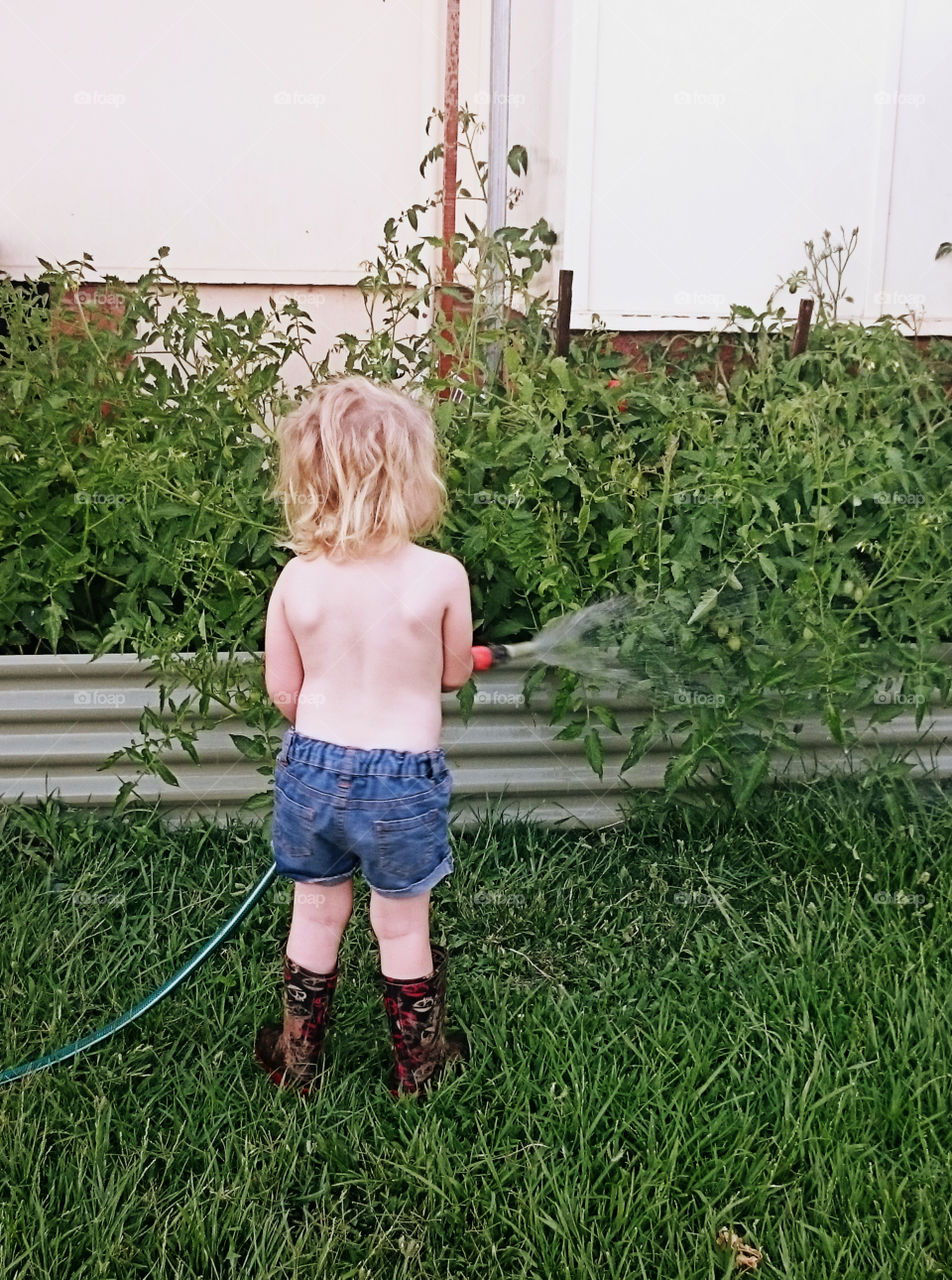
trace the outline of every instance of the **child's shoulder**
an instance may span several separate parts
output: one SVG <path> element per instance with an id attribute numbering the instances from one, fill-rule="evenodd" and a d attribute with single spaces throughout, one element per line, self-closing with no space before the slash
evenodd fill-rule
<path id="1" fill-rule="evenodd" d="M 422 563 L 428 564 L 434 572 L 438 572 L 443 575 L 450 581 L 455 581 L 468 578 L 467 572 L 463 564 L 451 554 L 422 547 L 417 544 L 413 544 L 415 551 L 421 559 Z M 422 559 L 427 556 L 427 560 Z"/>

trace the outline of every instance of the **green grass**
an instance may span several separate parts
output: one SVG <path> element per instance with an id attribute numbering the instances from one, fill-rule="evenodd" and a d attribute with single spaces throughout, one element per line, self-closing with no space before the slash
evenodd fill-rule
<path id="1" fill-rule="evenodd" d="M 468 1032 L 474 1057 L 423 1105 L 392 1099 L 383 1084 L 389 1053 L 363 882 L 344 944 L 325 1088 L 309 1101 L 274 1089 L 250 1058 L 256 1026 L 278 1015 L 280 960 L 289 922 L 290 886 L 277 881 L 238 934 L 168 999 L 104 1045 L 0 1090 L 0 1277 L 24 1277 L 460 1277 L 710 1278 L 739 1273 L 713 1240 L 725 1224 L 764 1253 L 757 1275 L 805 1280 L 952 1277 L 952 957 L 948 890 L 952 821 L 948 792 L 922 799 L 827 781 L 801 793 L 767 797 L 745 818 L 664 806 L 643 796 L 625 826 L 602 832 L 558 831 L 488 820 L 477 834 L 456 837 L 456 873 L 434 892 L 433 934 L 451 947 L 449 1028 Z M 114 822 L 49 806 L 0 813 L 3 882 L 0 942 L 4 1067 L 31 1059 L 107 1022 L 152 991 L 224 921 L 269 865 L 266 833 L 252 826 L 166 828 L 154 815 Z"/>

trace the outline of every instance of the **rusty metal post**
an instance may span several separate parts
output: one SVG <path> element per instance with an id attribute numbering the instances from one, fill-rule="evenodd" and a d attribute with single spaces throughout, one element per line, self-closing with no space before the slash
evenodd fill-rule
<path id="1" fill-rule="evenodd" d="M 570 336 L 570 321 L 572 304 L 573 270 L 561 269 L 559 273 L 557 314 L 556 323 L 556 354 L 565 356 L 568 352 Z"/>
<path id="2" fill-rule="evenodd" d="M 442 237 L 444 244 L 442 255 L 441 285 L 453 284 L 454 266 L 451 244 L 456 226 L 456 194 L 457 178 L 460 0 L 447 0 L 446 13 L 444 101 L 443 176 L 443 210 Z M 450 328 L 453 314 L 453 300 L 440 289 L 436 292 L 435 311 L 443 310 Z M 446 378 L 451 368 L 450 355 L 441 352 L 438 363 L 439 377 Z"/>
<path id="3" fill-rule="evenodd" d="M 810 326 L 814 302 L 813 298 L 805 298 L 800 300 L 797 322 L 792 342 L 790 356 L 794 357 L 802 353 L 805 349 Z"/>

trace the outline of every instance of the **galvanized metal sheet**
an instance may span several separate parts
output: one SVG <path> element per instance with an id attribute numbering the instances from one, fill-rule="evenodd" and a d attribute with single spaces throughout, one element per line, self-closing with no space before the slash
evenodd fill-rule
<path id="1" fill-rule="evenodd" d="M 180 748 L 163 756 L 180 781 L 175 788 L 127 763 L 100 770 L 105 757 L 136 739 L 139 717 L 146 706 L 159 710 L 159 694 L 145 663 L 126 655 L 41 655 L 29 657 L 0 657 L 0 801 L 32 803 L 54 793 L 71 806 L 107 806 L 124 780 L 140 777 L 137 793 L 146 801 L 157 803 L 172 820 L 236 815 L 250 795 L 269 789 L 272 781 L 237 751 L 229 734 L 249 732 L 246 724 L 231 717 L 197 734 L 198 766 Z M 477 699 L 469 722 L 464 725 L 455 694 L 444 695 L 443 743 L 454 779 L 453 824 L 464 830 L 496 812 L 547 824 L 597 827 L 622 819 L 622 800 L 631 790 L 660 788 L 672 753 L 671 745 L 658 746 L 621 777 L 630 730 L 645 719 L 644 700 L 607 693 L 602 700 L 614 709 L 623 735 L 603 729 L 604 775 L 600 780 L 585 762 L 581 741 L 557 741 L 558 726 L 549 725 L 554 679 L 537 691 L 527 709 L 521 695 L 524 672 L 510 666 L 479 674 Z M 802 755 L 777 752 L 772 759 L 772 777 L 805 778 L 836 769 L 861 772 L 883 750 L 907 756 L 918 775 L 952 778 L 952 708 L 933 708 L 917 729 L 912 708 L 880 726 L 861 719 L 861 745 L 847 755 L 817 718 L 805 720 L 797 736 L 803 747 Z M 683 740 L 683 734 L 671 737 L 674 747 Z M 245 810 L 247 818 L 264 815 Z"/>

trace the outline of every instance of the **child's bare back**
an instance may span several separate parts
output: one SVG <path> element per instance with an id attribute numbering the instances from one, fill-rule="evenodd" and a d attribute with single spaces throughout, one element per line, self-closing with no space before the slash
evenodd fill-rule
<path id="1" fill-rule="evenodd" d="M 412 752 L 437 749 L 440 741 L 442 691 L 461 687 L 471 675 L 472 622 L 468 577 L 462 565 L 452 557 L 408 542 L 389 553 L 336 561 L 325 556 L 295 557 L 285 566 L 276 586 L 268 619 L 270 664 L 287 665 L 287 688 L 295 688 L 293 647 L 303 672 L 293 723 L 297 732 L 313 738 L 366 749 L 381 747 Z M 268 669 L 269 690 L 273 679 L 283 684 L 279 671 Z M 282 614 L 290 637 L 281 645 Z"/>

